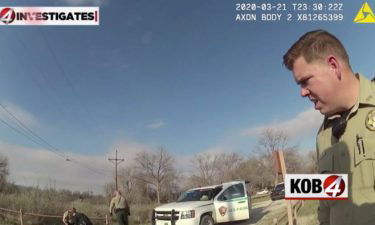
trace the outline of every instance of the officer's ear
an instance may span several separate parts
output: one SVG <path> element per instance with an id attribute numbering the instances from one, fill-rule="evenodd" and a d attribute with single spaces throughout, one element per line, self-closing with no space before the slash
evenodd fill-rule
<path id="1" fill-rule="evenodd" d="M 327 58 L 327 63 L 330 69 L 331 70 L 335 73 L 332 73 L 335 75 L 337 79 L 341 80 L 342 78 L 341 68 L 341 63 L 336 56 L 332 55 L 329 55 Z"/>

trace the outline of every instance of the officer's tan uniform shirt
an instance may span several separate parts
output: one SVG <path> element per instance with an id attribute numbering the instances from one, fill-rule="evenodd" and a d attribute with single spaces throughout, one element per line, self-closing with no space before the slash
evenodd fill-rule
<path id="1" fill-rule="evenodd" d="M 128 205 L 126 200 L 125 197 L 119 195 L 114 197 L 113 197 L 110 203 L 110 212 L 113 212 L 114 209 L 123 209 L 128 208 Z"/>
<path id="2" fill-rule="evenodd" d="M 73 213 L 68 210 L 69 211 L 64 212 L 63 217 L 62 219 L 64 223 L 72 223 L 73 221 Z"/>
<path id="3" fill-rule="evenodd" d="M 328 200 L 320 201 L 318 216 L 321 225 L 366 225 L 375 224 L 375 122 L 375 83 L 371 82 L 361 75 L 358 75 L 360 83 L 360 89 L 359 98 L 356 104 L 351 111 L 347 119 L 347 124 L 344 134 L 337 140 L 332 134 L 333 120 L 326 119 L 318 132 L 317 143 L 318 168 L 320 173 L 344 173 L 348 174 L 349 179 L 348 186 L 349 200 Z"/>

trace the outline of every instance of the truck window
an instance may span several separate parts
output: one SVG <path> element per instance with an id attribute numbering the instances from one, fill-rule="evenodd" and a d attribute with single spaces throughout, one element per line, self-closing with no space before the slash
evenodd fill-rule
<path id="1" fill-rule="evenodd" d="M 242 183 L 234 185 L 233 185 L 226 189 L 218 198 L 219 201 L 222 201 L 229 200 L 245 196 L 245 192 L 244 187 Z"/>
<path id="2" fill-rule="evenodd" d="M 218 186 L 220 187 L 216 187 L 212 192 L 212 194 L 211 199 L 212 199 L 218 195 L 216 194 L 219 194 L 221 192 L 222 188 L 222 186 Z"/>
<path id="3" fill-rule="evenodd" d="M 178 199 L 177 202 L 197 201 L 206 201 L 211 200 L 220 192 L 222 188 L 220 187 L 215 187 L 217 188 L 205 189 L 201 189 L 189 190 L 183 193 L 182 194 Z"/>

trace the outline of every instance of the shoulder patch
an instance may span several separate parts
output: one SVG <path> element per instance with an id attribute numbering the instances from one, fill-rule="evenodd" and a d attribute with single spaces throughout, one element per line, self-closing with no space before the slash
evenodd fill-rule
<path id="1" fill-rule="evenodd" d="M 367 115 L 366 119 L 365 124 L 368 129 L 372 131 L 375 131 L 375 110 L 371 110 L 373 111 L 370 111 Z"/>

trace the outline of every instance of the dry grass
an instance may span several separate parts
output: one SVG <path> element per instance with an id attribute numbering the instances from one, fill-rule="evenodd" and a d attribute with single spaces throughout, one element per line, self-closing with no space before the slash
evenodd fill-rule
<path id="1" fill-rule="evenodd" d="M 97 200 L 93 201 L 92 199 L 78 200 L 66 199 L 66 197 L 60 193 L 55 191 L 41 190 L 37 188 L 32 189 L 20 192 L 9 194 L 0 193 L 0 207 L 17 211 L 22 208 L 23 212 L 50 215 L 62 215 L 64 211 L 73 206 L 80 212 L 84 213 L 90 218 L 96 217 L 105 218 L 105 215 L 109 213 L 108 210 L 109 204 L 106 199 Z M 129 225 L 150 224 L 151 213 L 155 205 L 153 204 L 146 205 L 131 205 L 131 215 L 129 219 Z M 28 225 L 61 225 L 61 218 L 46 218 L 31 216 L 24 216 L 24 223 Z M 19 225 L 19 216 L 15 214 L 5 213 L 0 211 L 0 225 Z M 104 224 L 104 221 L 91 220 L 96 225 L 100 225 Z M 115 222 L 115 218 L 113 218 L 113 222 Z"/>
<path id="2" fill-rule="evenodd" d="M 298 214 L 298 221 L 297 219 L 298 225 L 317 225 L 319 224 L 317 218 L 317 212 L 319 201 L 317 200 L 306 200 L 304 203 L 304 205 L 300 210 Z"/>
<path id="3" fill-rule="evenodd" d="M 255 195 L 251 197 L 253 205 L 255 203 L 266 201 L 272 200 L 270 198 L 270 194 L 265 194 L 263 195 Z"/>

